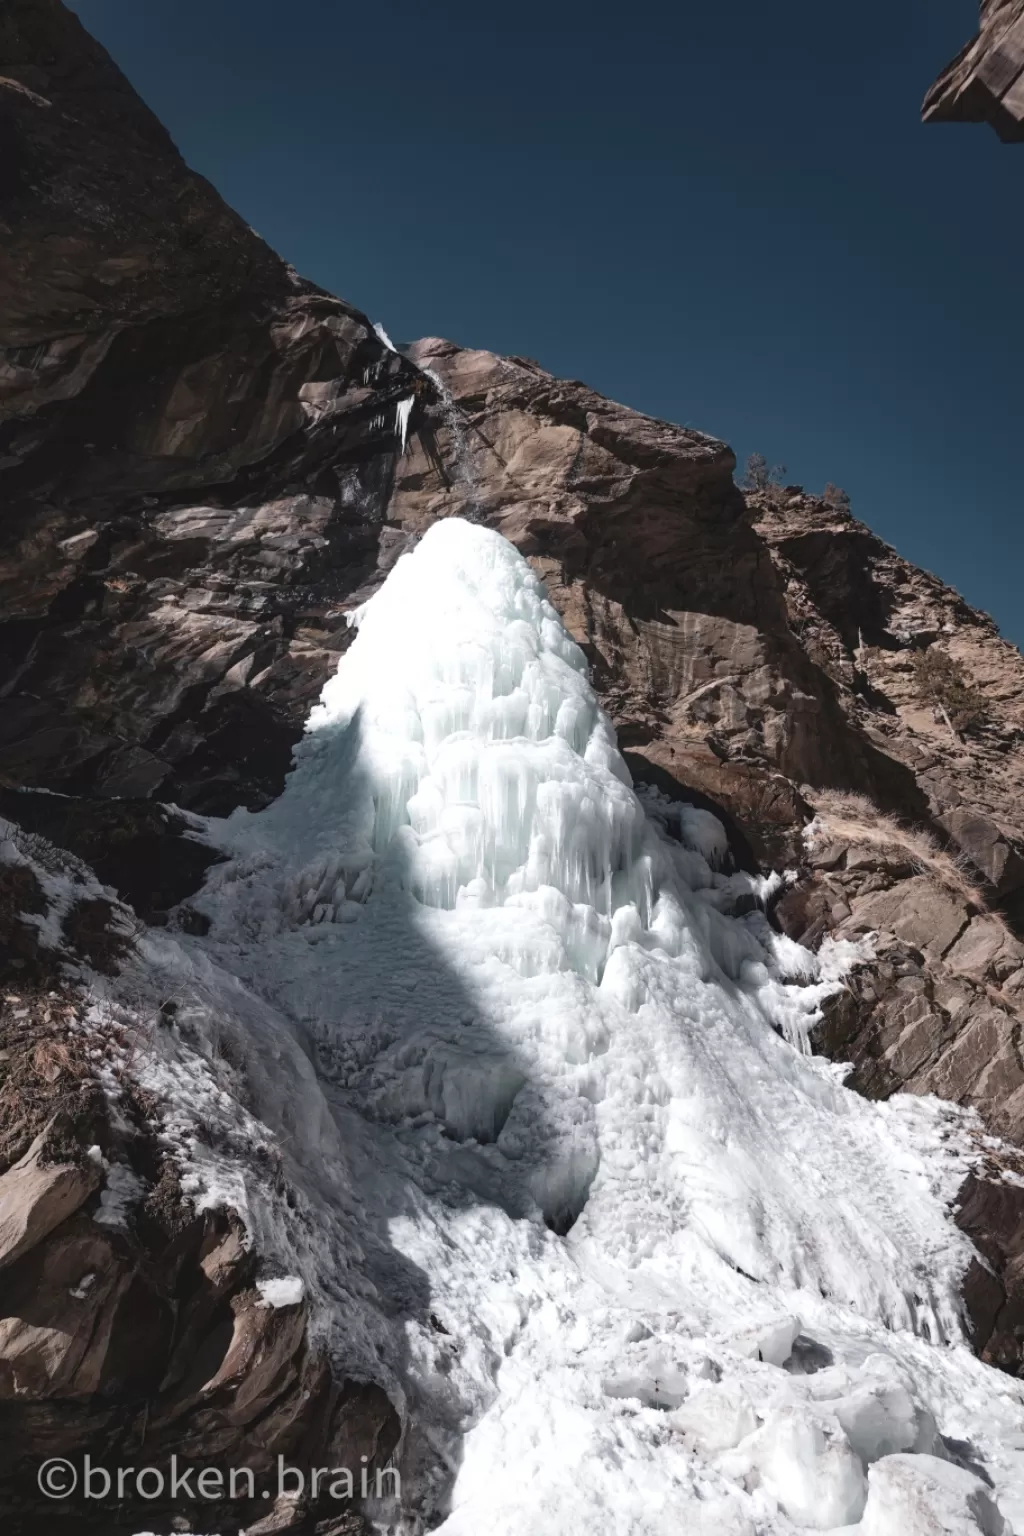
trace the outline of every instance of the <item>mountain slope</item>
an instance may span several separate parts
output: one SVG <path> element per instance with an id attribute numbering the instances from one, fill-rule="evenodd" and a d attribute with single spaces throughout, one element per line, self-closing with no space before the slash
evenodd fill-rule
<path id="1" fill-rule="evenodd" d="M 4 504 L 0 553 L 5 702 L 0 771 L 17 780 L 104 796 L 151 796 L 224 808 L 276 793 L 311 696 L 329 664 L 331 625 L 324 616 L 374 562 L 381 496 L 386 492 L 398 401 L 409 396 L 416 377 L 357 311 L 301 280 L 181 160 L 168 136 L 101 49 L 57 0 L 15 0 L 0 17 L 0 121 L 8 177 L 0 187 L 0 492 Z"/>
<path id="2" fill-rule="evenodd" d="M 362 1436 L 367 1456 L 395 1451 L 397 1479 L 367 1504 L 377 1530 L 521 1533 L 720 1531 L 902 1531 L 900 1505 L 959 1530 L 999 1532 L 1024 1512 L 1024 1396 L 970 1351 L 959 1293 L 973 1256 L 948 1207 L 986 1146 L 974 1121 L 932 1099 L 872 1104 L 841 1085 L 841 1072 L 805 1050 L 821 1006 L 869 946 L 824 945 L 818 959 L 772 930 L 762 908 L 773 882 L 730 869 L 727 836 L 711 816 L 650 791 L 638 799 L 576 647 L 526 562 L 502 536 L 458 518 L 434 525 L 355 617 L 358 636 L 312 714 L 284 793 L 264 810 L 205 824 L 205 836 L 227 856 L 193 900 L 206 932 L 143 932 L 84 1022 L 107 1085 L 145 1105 L 137 1133 L 161 1141 L 197 1214 L 233 1212 L 252 1247 L 254 1289 L 236 1298 L 230 1352 L 190 1409 L 164 1387 L 152 1402 L 146 1443 L 155 1457 L 178 1419 L 184 1453 L 208 1462 L 196 1439 L 245 1348 L 265 1354 L 277 1330 L 294 1343 L 309 1315 L 347 1411 L 324 1449 L 350 1467 Z M 104 1157 L 106 1221 L 130 1232 L 147 1191 L 130 1138 Z M 239 1448 L 269 1488 L 262 1432 L 244 1423 Z M 330 1511 L 324 1498 L 277 1508 L 281 1529 Z M 402 1434 L 373 1425 L 374 1390 L 394 1403 Z M 9 1257 L 22 1287 L 38 1249 Z M 242 1402 L 267 1382 L 259 1353 Z M 271 1355 L 289 1404 L 295 1375 Z M 269 1425 L 282 1444 L 281 1402 Z"/>
<path id="3" fill-rule="evenodd" d="M 33 1471 L 47 1448 L 244 1461 L 263 1477 L 278 1457 L 380 1469 L 398 1446 L 411 1519 L 480 1529 L 475 1500 L 500 1483 L 508 1523 L 540 1519 L 519 1484 L 536 1468 L 537 1502 L 586 1490 L 587 1528 L 658 1530 L 641 1465 L 671 1508 L 710 1478 L 712 1529 L 828 1511 L 857 1520 L 871 1471 L 873 1536 L 906 1528 L 900 1509 L 961 1508 L 964 1529 L 999 1529 L 955 1442 L 982 1441 L 985 1472 L 1017 1511 L 1015 1385 L 972 1361 L 961 1340 L 1018 1372 L 1024 1319 L 1024 832 L 1020 825 L 1024 660 L 952 591 L 893 553 L 862 524 L 812 495 L 742 494 L 729 448 L 701 434 L 648 419 L 526 361 L 431 340 L 400 357 L 357 311 L 297 278 L 194 176 L 111 62 L 59 3 L 13 0 L 0 19 L 0 859 L 3 1508 L 9 1529 L 85 1528 L 83 1508 L 41 1501 Z M 450 911 L 476 836 L 456 795 L 402 833 L 412 779 L 348 745 L 311 797 L 307 751 L 285 785 L 307 719 L 342 658 L 376 710 L 374 674 L 412 679 L 440 650 L 466 590 L 443 560 L 406 615 L 391 596 L 396 561 L 503 535 L 487 546 L 545 619 L 538 650 L 575 658 L 553 698 L 600 743 L 600 775 L 556 708 L 567 757 L 515 779 L 573 809 L 519 893 L 554 892 L 538 909 L 502 900 Z M 651 887 L 597 901 L 609 825 L 649 840 Z M 858 1101 L 799 1045 L 852 1063 L 851 1087 L 887 1102 L 903 1086 L 976 1108 L 1006 1143 L 949 1108 Z M 807 1203 L 818 1126 L 823 1188 L 845 1206 L 837 1248 Z M 530 1404 L 572 1421 L 578 1460 L 548 1461 Z M 890 1362 L 876 1379 L 851 1349 L 851 1303 Z M 514 841 L 537 811 L 512 801 L 476 806 Z M 370 598 L 378 649 L 349 655 L 349 617 Z M 699 1395 L 726 1353 L 725 1386 L 693 1418 L 669 1398 Z M 274 1529 L 313 1527 L 324 1509 L 277 1501 Z M 884 1213 L 902 1236 L 880 1266 L 864 1249 Z M 656 1230 L 691 1278 L 649 1274 Z M 842 1149 L 861 1163 L 874 1206 L 841 1179 Z M 737 1461 L 721 1439 L 723 1415 L 755 1440 Z M 512 687 L 496 690 L 488 718 L 513 731 Z M 601 1462 L 622 1455 L 633 1482 L 602 1489 Z M 738 1346 L 724 1307 L 770 1332 Z M 220 1529 L 266 1513 L 221 1505 Z M 500 591 L 477 614 L 480 635 L 501 611 Z M 366 847 L 368 793 L 384 831 Z"/>

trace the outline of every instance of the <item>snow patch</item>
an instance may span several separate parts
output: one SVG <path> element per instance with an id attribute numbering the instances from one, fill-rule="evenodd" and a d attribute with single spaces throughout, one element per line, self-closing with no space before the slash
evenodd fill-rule
<path id="1" fill-rule="evenodd" d="M 296 1275 L 259 1281 L 257 1287 L 261 1304 L 275 1309 L 296 1306 L 304 1300 L 305 1288 L 303 1280 Z"/>
<path id="2" fill-rule="evenodd" d="M 97 1224 L 117 1229 L 127 1228 L 133 1207 L 138 1204 L 145 1195 L 146 1185 L 127 1165 L 115 1163 L 107 1167 L 105 1184 L 100 1197 L 100 1206 L 93 1218 Z"/>

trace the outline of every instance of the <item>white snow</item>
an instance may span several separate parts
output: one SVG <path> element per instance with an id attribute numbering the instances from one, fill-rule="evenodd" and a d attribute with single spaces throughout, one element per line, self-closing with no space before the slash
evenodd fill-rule
<path id="1" fill-rule="evenodd" d="M 986 1536 L 1013 1536 L 1012 1530 L 1000 1513 L 989 1487 L 971 1472 L 930 1456 L 892 1455 L 871 1470 L 869 1495 L 860 1536 L 974 1536 L 981 1531 Z"/>
<path id="2" fill-rule="evenodd" d="M 199 1203 L 233 1203 L 271 1269 L 301 1289 L 342 1373 L 379 1380 L 406 1417 L 399 1457 L 406 1506 L 375 1509 L 379 1531 L 465 1536 L 775 1536 L 848 1527 L 875 1536 L 913 1531 L 901 1509 L 940 1510 L 929 1531 L 999 1530 L 951 1461 L 957 1442 L 992 1481 L 1002 1517 L 1024 1523 L 1024 1388 L 976 1360 L 963 1339 L 958 1286 L 973 1250 L 947 1214 L 970 1159 L 971 1117 L 933 1099 L 864 1100 L 842 1087 L 843 1068 L 806 1054 L 807 1032 L 844 968 L 868 954 L 832 948 L 821 961 L 773 932 L 761 905 L 776 883 L 725 871 L 727 843 L 714 817 L 637 797 L 578 650 L 524 559 L 493 531 L 453 519 L 433 526 L 356 618 L 359 633 L 312 715 L 283 796 L 261 814 L 239 813 L 209 830 L 228 855 L 196 902 L 213 920 L 206 938 L 152 931 L 114 1009 L 175 995 L 179 1010 L 132 1066 L 162 1103 L 163 1133 Z"/>
<path id="3" fill-rule="evenodd" d="M 102 898 L 110 902 L 112 923 L 126 923 L 127 915 L 113 890 L 100 884 L 91 870 L 69 852 L 55 848 L 37 835 L 25 831 L 0 816 L 0 864 L 25 867 L 31 871 L 38 883 L 47 904 L 45 913 L 20 913 L 20 921 L 37 929 L 40 947 L 53 949 L 61 945 L 63 921 L 78 901 Z"/>
<path id="4" fill-rule="evenodd" d="M 117 1163 L 107 1166 L 105 1184 L 100 1197 L 100 1206 L 93 1218 L 98 1224 L 118 1229 L 126 1228 L 129 1224 L 132 1209 L 140 1202 L 146 1191 L 145 1183 L 126 1165 Z"/>
<path id="5" fill-rule="evenodd" d="M 305 1290 L 302 1278 L 294 1276 L 279 1277 L 258 1282 L 257 1289 L 262 1304 L 272 1308 L 281 1308 L 299 1305 L 304 1300 Z"/>

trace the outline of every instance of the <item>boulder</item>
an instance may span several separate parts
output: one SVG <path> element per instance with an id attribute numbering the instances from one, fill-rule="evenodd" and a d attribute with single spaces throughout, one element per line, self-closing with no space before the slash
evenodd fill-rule
<path id="1" fill-rule="evenodd" d="M 1024 1072 L 1016 1046 L 1019 1025 L 1011 1016 L 997 1008 L 985 1007 L 977 1010 L 946 1051 L 926 1074 L 911 1085 L 914 1091 L 935 1093 L 939 1096 L 974 1105 L 984 1105 L 993 1121 L 998 1124 L 1002 1117 L 1003 1107 L 1024 1084 Z"/>
<path id="2" fill-rule="evenodd" d="M 995 916 L 980 915 L 973 918 L 967 928 L 945 956 L 946 963 L 951 970 L 962 973 L 980 981 L 987 979 L 1001 982 L 1013 975 L 1024 963 L 1024 946 L 1008 931 L 1004 922 Z"/>
<path id="3" fill-rule="evenodd" d="M 857 897 L 852 902 L 852 916 L 846 926 L 861 931 L 888 928 L 905 942 L 937 958 L 945 955 L 967 926 L 969 918 L 967 905 L 926 876 L 918 876 L 902 882 L 894 888 Z"/>
<path id="4" fill-rule="evenodd" d="M 938 817 L 939 823 L 976 868 L 983 874 L 999 897 L 1007 896 L 1024 886 L 1024 860 L 1005 834 L 992 819 L 975 810 L 956 808 Z"/>
<path id="5" fill-rule="evenodd" d="M 45 1159 L 48 1134 L 46 1130 L 39 1134 L 23 1157 L 0 1178 L 0 1269 L 9 1266 L 77 1211 L 97 1188 L 102 1180 L 101 1166 L 83 1159 L 79 1164 L 48 1164 Z"/>

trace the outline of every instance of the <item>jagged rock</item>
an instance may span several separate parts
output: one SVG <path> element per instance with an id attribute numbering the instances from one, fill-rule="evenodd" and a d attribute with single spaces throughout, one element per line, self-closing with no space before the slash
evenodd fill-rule
<path id="1" fill-rule="evenodd" d="M 232 1304 L 234 1319 L 231 1341 L 217 1371 L 202 1387 L 203 1397 L 215 1399 L 220 1392 L 232 1398 L 232 1411 L 243 1422 L 258 1419 L 279 1393 L 282 1380 L 293 1368 L 293 1362 L 303 1343 L 307 1321 L 305 1305 L 278 1307 L 262 1305 L 257 1292 L 246 1292 L 234 1298 Z"/>
<path id="2" fill-rule="evenodd" d="M 171 1307 L 161 1304 L 158 1292 L 121 1261 L 114 1238 L 87 1221 L 72 1223 L 34 1250 L 6 1279 L 0 1331 L 0 1401 L 15 1404 L 47 1403 L 52 1399 L 89 1399 L 95 1395 L 137 1391 L 148 1378 L 171 1333 Z"/>
<path id="3" fill-rule="evenodd" d="M 953 1100 L 986 1104 L 990 1112 L 989 1117 L 998 1124 L 1012 1108 L 1017 1092 L 1024 1084 L 1024 1071 L 1017 1048 L 1019 1027 L 1016 1021 L 1000 1009 L 984 1007 L 974 1012 L 949 1049 L 914 1087 Z"/>
<path id="4" fill-rule="evenodd" d="M 0 1309 L 0 1507 L 7 1529 L 29 1529 L 43 1508 L 33 1479 L 40 1457 L 88 1452 L 97 1461 L 144 1446 L 154 1465 L 176 1454 L 194 1466 L 230 1464 L 249 1467 L 267 1483 L 281 1454 L 291 1466 L 385 1464 L 399 1436 L 398 1416 L 380 1387 L 333 1379 L 328 1363 L 310 1337 L 305 1307 L 262 1308 L 250 1286 L 256 1261 L 241 1245 L 230 1216 L 190 1217 L 179 1194 L 161 1217 L 153 1189 L 130 1228 L 100 1227 L 85 1210 L 63 1221 L 5 1268 Z M 266 1505 L 239 1505 L 222 1510 L 223 1529 L 232 1530 L 266 1512 Z M 99 1505 L 96 1518 L 111 1517 L 113 1506 Z"/>
<path id="5" fill-rule="evenodd" d="M 755 526 L 770 548 L 784 587 L 788 621 L 834 682 L 849 722 L 880 754 L 876 787 L 862 786 L 869 799 L 907 823 L 929 829 L 969 860 L 1015 923 L 1024 920 L 1018 861 L 1024 856 L 1024 835 L 1017 810 L 1024 787 L 1019 747 L 1024 738 L 1024 657 L 1000 637 L 994 624 L 934 577 L 910 565 L 850 515 L 809 496 L 793 497 L 782 507 L 769 495 L 747 496 L 755 514 Z M 956 741 L 917 690 L 911 658 L 927 639 L 960 663 L 990 706 L 986 720 L 969 736 Z M 817 780 L 817 788 L 843 786 Z"/>
<path id="6" fill-rule="evenodd" d="M 0 770 L 15 782 L 108 796 L 153 796 L 214 811 L 263 802 L 278 792 L 309 703 L 345 641 L 337 608 L 376 566 L 395 447 L 395 402 L 424 383 L 355 310 L 298 279 L 180 158 L 168 136 L 102 50 L 58 0 L 13 0 L 0 19 L 0 134 L 6 149 L 0 203 L 0 487 L 5 513 L 0 545 L 4 717 L 0 737 Z"/>
<path id="7" fill-rule="evenodd" d="M 133 1037 L 113 1021 L 101 1037 L 81 1026 L 90 995 L 55 967 L 43 992 L 34 983 L 0 997 L 0 1523 L 15 1534 L 60 1520 L 41 1500 L 34 1473 L 47 1454 L 70 1457 L 87 1450 L 97 1462 L 144 1442 L 156 1462 L 175 1454 L 196 1465 L 244 1465 L 268 1477 L 281 1454 L 293 1465 L 382 1465 L 398 1440 L 399 1420 L 385 1392 L 373 1384 L 337 1379 L 312 1333 L 306 1306 L 264 1307 L 255 1285 L 259 1261 L 238 1218 L 226 1211 L 194 1214 L 152 1120 L 152 1105 L 125 1069 Z M 58 855 L 37 835 L 23 838 L 20 864 L 0 869 L 25 875 L 14 898 L 41 909 L 31 915 L 55 928 L 53 904 L 38 876 Z M 42 928 L 13 913 L 30 946 L 42 948 Z M 60 896 L 87 872 L 65 857 Z M 116 1110 L 97 1078 L 97 1055 L 117 1087 Z M 225 1532 L 257 1512 L 235 1507 L 222 1511 Z M 98 1505 L 98 1530 L 108 1529 L 113 1507 Z M 152 1027 L 169 1028 L 174 1015 L 161 1012 Z M 82 954 L 64 948 L 53 955 L 78 962 Z"/>
<path id="8" fill-rule="evenodd" d="M 991 977 L 998 981 L 1006 981 L 1024 962 L 1024 947 L 1008 933 L 1005 924 L 995 917 L 978 916 L 973 918 L 965 931 L 945 956 L 947 967 L 982 982 Z"/>
<path id="9" fill-rule="evenodd" d="M 951 969 L 949 950 L 945 958 L 911 947 L 890 928 L 879 936 L 879 955 L 849 977 L 845 989 L 826 1003 L 823 1021 L 815 1035 L 815 1048 L 831 1057 L 852 1063 L 848 1085 L 872 1098 L 887 1098 L 899 1090 L 934 1094 L 977 1108 L 994 1130 L 1017 1144 L 1024 1143 L 1024 1065 L 1020 1054 L 1021 1016 L 1010 997 Z M 902 888 L 898 886 L 886 896 L 896 898 Z"/>
<path id="10" fill-rule="evenodd" d="M 0 1177 L 0 1269 L 13 1263 L 69 1217 L 83 1204 L 100 1182 L 99 1168 L 88 1162 L 76 1164 L 47 1163 L 45 1159 L 47 1132 L 44 1128 L 22 1159 Z"/>
<path id="11" fill-rule="evenodd" d="M 956 1215 L 959 1226 L 973 1239 L 983 1259 L 975 1263 L 965 1289 L 965 1299 L 974 1329 L 974 1344 L 983 1358 L 1004 1368 L 1019 1371 L 1024 1337 L 1024 1189 L 1016 1169 L 1009 1170 L 1011 1178 L 1003 1177 L 1005 1170 L 995 1166 L 970 1176 L 959 1193 Z"/>
<path id="12" fill-rule="evenodd" d="M 144 921 L 160 923 L 167 911 L 196 890 L 208 868 L 222 857 L 193 834 L 189 821 L 172 810 L 149 800 L 71 798 L 25 790 L 13 791 L 0 784 L 0 814 L 18 824 L 26 833 L 36 834 L 70 851 L 92 869 L 104 884 L 114 887 Z"/>
<path id="13" fill-rule="evenodd" d="M 788 888 L 772 909 L 774 919 L 780 930 L 795 941 L 815 949 L 833 924 L 833 905 L 825 888 L 813 881 L 803 881 Z"/>
<path id="14" fill-rule="evenodd" d="M 863 931 L 882 927 L 890 929 L 906 942 L 938 958 L 947 952 L 967 926 L 969 918 L 968 908 L 926 877 L 920 876 L 901 882 L 896 888 L 853 898 L 852 915 L 845 927 Z"/>
<path id="15" fill-rule="evenodd" d="M 1006 834 L 986 815 L 963 808 L 956 808 L 937 817 L 938 824 L 947 830 L 953 840 L 989 882 L 998 897 L 1017 891 L 1024 883 L 1024 860 L 1015 849 Z"/>
<path id="16" fill-rule="evenodd" d="M 989 122 L 1004 142 L 1024 141 L 1024 3 L 1020 0 L 981 0 L 980 32 L 951 63 L 928 92 L 921 112 L 926 122 Z"/>

